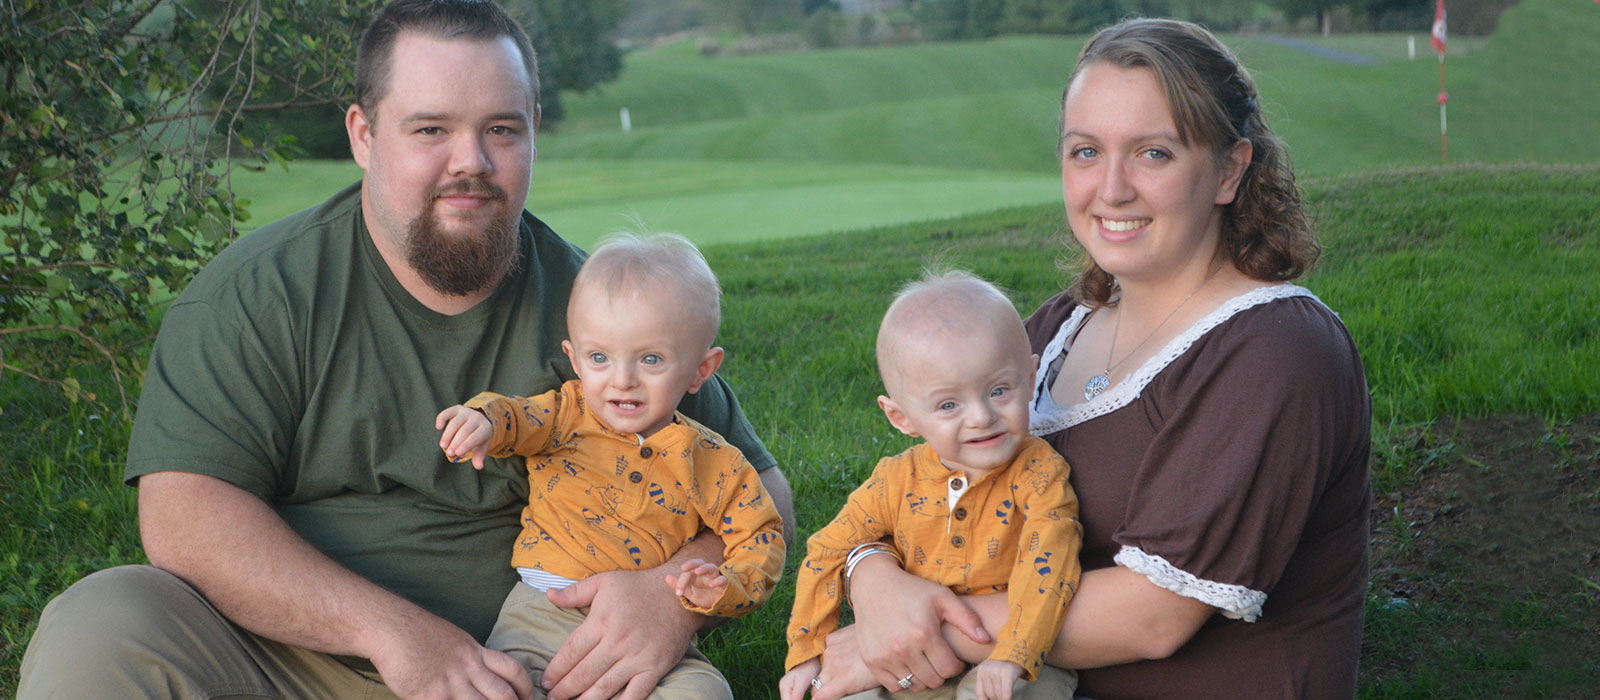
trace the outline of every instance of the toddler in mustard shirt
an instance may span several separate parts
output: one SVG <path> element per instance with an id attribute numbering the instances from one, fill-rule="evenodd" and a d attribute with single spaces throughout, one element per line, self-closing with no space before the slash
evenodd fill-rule
<path id="1" fill-rule="evenodd" d="M 957 594 L 1006 592 L 1010 613 L 988 658 L 966 673 L 959 683 L 914 693 L 915 697 L 1010 699 L 1014 690 L 1023 697 L 1072 697 L 1076 674 L 1043 665 L 1043 658 L 1057 636 L 1081 572 L 1078 560 L 1082 531 L 1065 461 L 1047 444 L 1027 431 L 1035 362 L 1021 319 L 1003 292 L 964 271 L 928 275 L 902 289 L 884 316 L 877 340 L 877 359 L 887 393 L 877 401 L 895 429 L 925 441 L 878 463 L 867 481 L 853 492 L 836 518 L 809 538 L 787 634 L 789 650 L 780 689 L 783 700 L 800 700 L 808 689 L 822 687 L 818 678 L 825 637 L 836 628 L 848 569 L 874 545 L 902 558 L 907 572 L 946 586 Z M 909 674 L 898 681 L 902 690 L 925 681 Z M 893 548 L 875 542 L 891 537 Z"/>
<path id="2" fill-rule="evenodd" d="M 764 603 L 781 573 L 785 552 L 780 518 L 754 468 L 724 438 L 675 411 L 684 394 L 696 392 L 720 366 L 724 351 L 712 345 L 720 322 L 719 287 L 707 263 L 691 243 L 677 235 L 615 236 L 595 251 L 576 276 L 567 309 L 569 338 L 561 344 L 579 378 L 551 392 L 527 398 L 484 393 L 441 412 L 436 419 L 445 456 L 482 468 L 484 457 L 525 457 L 531 493 L 511 559 L 522 580 L 508 596 L 486 646 L 508 653 L 528 667 L 536 682 L 568 635 L 582 622 L 581 614 L 554 606 L 543 593 L 603 571 L 648 569 L 664 563 L 706 526 L 723 538 L 725 561 L 720 567 L 695 559 L 683 564 L 681 575 L 667 577 L 685 608 L 712 616 L 737 617 Z M 661 680 L 653 697 L 730 697 L 726 681 L 692 646 L 688 656 Z"/>

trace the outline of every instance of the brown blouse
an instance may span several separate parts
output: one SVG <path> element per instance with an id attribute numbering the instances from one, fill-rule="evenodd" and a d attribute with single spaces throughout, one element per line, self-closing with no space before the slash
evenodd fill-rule
<path id="1" fill-rule="evenodd" d="M 1086 313 L 1063 293 L 1045 303 L 1026 322 L 1034 350 L 1042 356 L 1031 427 L 1072 464 L 1070 482 L 1081 500 L 1084 570 L 1121 564 L 1161 586 L 1220 608 L 1190 641 L 1169 658 L 1082 671 L 1079 693 L 1090 698 L 1352 698 L 1355 690 L 1367 565 L 1371 404 L 1358 352 L 1347 330 L 1327 307 L 1300 287 L 1280 285 L 1247 292 L 1196 323 L 1130 376 L 1090 402 L 1058 407 L 1048 399 L 1048 388 Z"/>

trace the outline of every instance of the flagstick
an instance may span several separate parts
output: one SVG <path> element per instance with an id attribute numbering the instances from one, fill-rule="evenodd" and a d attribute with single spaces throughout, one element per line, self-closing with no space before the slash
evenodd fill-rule
<path id="1" fill-rule="evenodd" d="M 1445 90 L 1445 54 L 1439 53 L 1440 87 L 1439 101 L 1441 120 L 1441 157 L 1444 162 L 1448 162 L 1447 131 L 1446 112 L 1447 94 Z"/>

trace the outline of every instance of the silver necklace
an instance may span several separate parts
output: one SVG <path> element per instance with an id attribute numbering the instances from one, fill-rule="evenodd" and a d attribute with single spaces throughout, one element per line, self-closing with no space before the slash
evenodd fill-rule
<path id="1" fill-rule="evenodd" d="M 1106 390 L 1110 386 L 1109 376 L 1112 370 L 1128 360 L 1169 320 L 1220 271 L 1221 265 L 1212 270 L 1202 282 L 1176 305 L 1172 311 L 1165 317 L 1131 350 L 1119 361 L 1113 364 L 1112 360 L 1123 314 L 1119 311 L 1114 325 L 1113 336 L 1109 347 L 1106 367 L 1101 373 L 1091 376 L 1084 386 L 1084 397 L 1086 401 L 1091 400 Z"/>

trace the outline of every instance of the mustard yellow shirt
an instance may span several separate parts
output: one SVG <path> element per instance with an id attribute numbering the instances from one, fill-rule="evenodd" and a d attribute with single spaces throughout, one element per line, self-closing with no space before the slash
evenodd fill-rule
<path id="1" fill-rule="evenodd" d="M 785 553 L 780 517 L 759 478 L 740 451 L 714 432 L 678 413 L 671 424 L 642 442 L 636 434 L 615 432 L 596 417 L 585 405 L 580 383 L 574 380 L 553 391 L 529 398 L 482 393 L 465 404 L 486 414 L 494 428 L 488 453 L 495 457 L 525 456 L 531 491 L 511 560 L 513 566 L 533 568 L 575 580 L 610 570 L 637 570 L 661 565 L 706 526 L 723 538 L 725 562 L 720 567 L 729 587 L 712 607 L 701 609 L 683 600 L 686 609 L 722 617 L 742 616 L 765 601 L 781 574 Z"/>
<path id="2" fill-rule="evenodd" d="M 1058 633 L 1067 607 L 1082 574 L 1078 559 L 1082 538 L 1076 495 L 1068 483 L 1069 466 L 1048 444 L 1032 435 L 1025 440 L 1011 463 L 970 484 L 965 473 L 945 467 L 931 448 L 922 443 L 878 463 L 867 481 L 854 491 L 837 517 L 808 539 L 806 560 L 800 569 L 788 633 L 787 669 L 822 654 L 826 635 L 837 629 L 845 560 L 852 547 L 891 535 L 910 574 L 947 586 L 956 594 L 1006 592 L 1010 612 L 989 658 L 1016 662 L 1031 681 Z"/>

